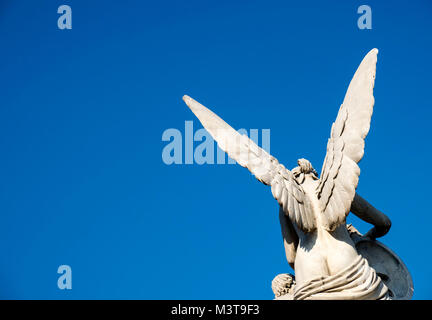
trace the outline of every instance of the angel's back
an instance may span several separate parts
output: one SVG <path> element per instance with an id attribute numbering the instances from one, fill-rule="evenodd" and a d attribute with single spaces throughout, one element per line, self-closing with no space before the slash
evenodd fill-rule
<path id="1" fill-rule="evenodd" d="M 296 282 L 300 285 L 302 283 L 318 277 L 324 277 L 334 275 L 340 272 L 351 264 L 359 255 L 346 227 L 345 223 L 340 224 L 332 231 L 328 231 L 319 208 L 319 203 L 315 193 L 316 188 L 320 181 L 313 179 L 310 175 L 306 175 L 304 182 L 301 185 L 311 201 L 316 223 L 316 229 L 312 232 L 304 232 L 293 220 L 291 222 L 298 237 L 298 244 L 296 249 L 295 266 Z"/>

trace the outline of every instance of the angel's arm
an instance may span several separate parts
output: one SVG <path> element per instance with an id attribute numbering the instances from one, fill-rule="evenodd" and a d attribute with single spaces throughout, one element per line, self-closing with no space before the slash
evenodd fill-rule
<path id="1" fill-rule="evenodd" d="M 365 237 L 369 237 L 373 239 L 384 236 L 389 230 L 391 226 L 391 221 L 386 215 L 375 208 L 368 202 L 356 193 L 353 201 L 351 207 L 351 212 L 361 219 L 375 226 L 365 234 Z"/>
<path id="2" fill-rule="evenodd" d="M 279 216 L 284 245 L 287 261 L 294 271 L 294 264 L 295 260 L 298 241 L 299 240 L 296 232 L 288 216 L 284 212 L 282 207 L 280 207 Z"/>

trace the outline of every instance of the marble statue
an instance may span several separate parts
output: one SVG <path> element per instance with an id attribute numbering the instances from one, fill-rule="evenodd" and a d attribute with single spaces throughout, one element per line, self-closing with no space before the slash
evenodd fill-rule
<path id="1" fill-rule="evenodd" d="M 373 89 L 374 85 L 378 50 L 374 49 L 367 54 L 354 74 L 336 119 L 332 126 L 320 177 L 309 161 L 305 159 L 297 160 L 298 166 L 290 171 L 275 158 L 259 147 L 245 135 L 240 134 L 210 110 L 188 96 L 182 98 L 205 128 L 223 150 L 240 165 L 247 168 L 260 182 L 271 187 L 272 195 L 280 204 L 279 216 L 287 261 L 294 270 L 295 275 L 283 274 L 276 276 L 272 283 L 272 287 L 277 299 L 292 299 L 296 300 L 313 299 L 410 299 L 413 291 L 412 281 L 409 273 L 402 261 L 389 249 L 375 239 L 386 234 L 392 225 L 389 218 L 356 193 L 360 172 L 358 164 L 364 153 L 364 140 L 368 133 L 374 104 Z M 346 226 L 346 217 L 351 212 L 374 227 L 363 236 L 351 225 Z"/>

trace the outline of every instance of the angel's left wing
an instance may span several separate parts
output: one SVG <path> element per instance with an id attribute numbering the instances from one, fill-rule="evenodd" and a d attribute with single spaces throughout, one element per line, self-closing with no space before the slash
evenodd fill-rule
<path id="1" fill-rule="evenodd" d="M 315 218 L 309 197 L 305 193 L 301 185 L 299 185 L 289 170 L 279 163 L 277 159 L 258 146 L 250 139 L 245 135 L 240 134 L 219 117 L 210 110 L 188 96 L 184 96 L 183 99 L 191 110 L 198 118 L 204 127 L 217 142 L 219 147 L 240 165 L 247 168 L 258 180 L 266 185 L 270 185 L 272 193 L 274 197 L 282 208 L 284 212 L 299 228 L 305 232 L 313 231 L 316 227 Z"/>
<path id="2" fill-rule="evenodd" d="M 356 164 L 362 159 L 364 152 L 364 140 L 368 133 L 374 104 L 373 90 L 374 84 L 378 49 L 373 49 L 364 58 L 351 81 L 346 94 L 335 121 L 332 126 L 331 135 L 327 145 L 327 152 L 322 169 L 317 192 L 320 208 L 323 214 L 324 226 L 327 230 L 333 231 L 339 224 L 343 223 L 350 210 L 358 183 L 361 168 Z"/>

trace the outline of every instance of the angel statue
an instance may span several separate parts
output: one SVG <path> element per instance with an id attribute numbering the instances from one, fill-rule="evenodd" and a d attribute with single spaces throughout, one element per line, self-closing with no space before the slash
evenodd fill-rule
<path id="1" fill-rule="evenodd" d="M 247 168 L 260 182 L 271 187 L 272 195 L 280 205 L 279 216 L 287 261 L 295 272 L 295 276 L 288 274 L 280 274 L 273 280 L 272 287 L 277 299 L 321 299 L 343 300 L 354 299 L 408 299 L 412 298 L 413 286 L 409 272 L 401 260 L 387 247 L 374 239 L 384 236 L 391 228 L 391 220 L 356 193 L 360 172 L 358 164 L 364 153 L 364 140 L 368 133 L 374 104 L 373 89 L 374 85 L 378 50 L 373 48 L 364 58 L 350 83 L 336 119 L 331 128 L 331 133 L 327 145 L 327 152 L 319 177 L 309 160 L 299 158 L 297 167 L 290 171 L 275 158 L 259 147 L 245 135 L 240 134 L 210 110 L 188 96 L 182 98 L 216 142 L 219 147 L 240 165 Z M 363 236 L 352 226 L 346 224 L 346 218 L 350 211 L 363 220 L 374 226 Z"/>

